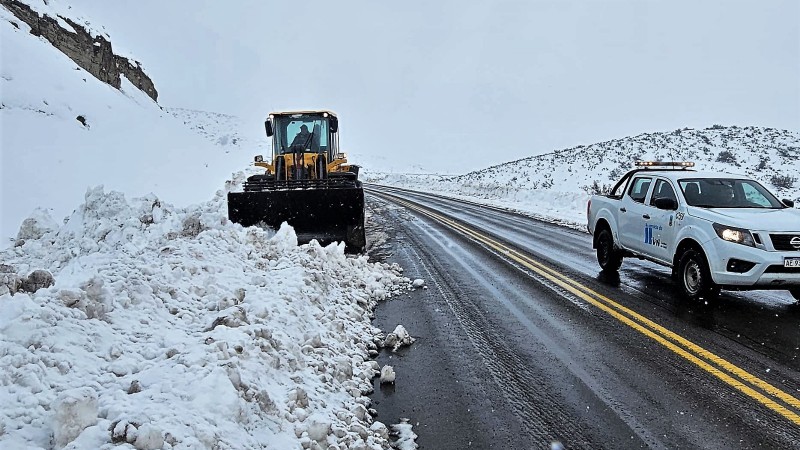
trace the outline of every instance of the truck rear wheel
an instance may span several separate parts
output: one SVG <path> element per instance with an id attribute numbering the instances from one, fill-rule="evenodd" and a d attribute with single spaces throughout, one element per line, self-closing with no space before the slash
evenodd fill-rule
<path id="1" fill-rule="evenodd" d="M 704 255 L 699 251 L 690 248 L 683 253 L 680 259 L 678 269 L 678 280 L 683 296 L 688 299 L 694 301 L 703 298 L 712 298 L 719 294 L 719 287 L 713 282 L 707 262 Z"/>
<path id="2" fill-rule="evenodd" d="M 615 272 L 620 268 L 623 259 L 622 254 L 619 250 L 615 248 L 612 234 L 606 227 L 600 230 L 597 236 L 597 260 L 602 270 L 608 272 Z"/>

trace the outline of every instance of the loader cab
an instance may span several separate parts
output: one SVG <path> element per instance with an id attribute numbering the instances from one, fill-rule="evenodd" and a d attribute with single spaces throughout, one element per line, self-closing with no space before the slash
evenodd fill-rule
<path id="1" fill-rule="evenodd" d="M 333 161 L 339 153 L 338 148 L 338 118 L 330 111 L 311 111 L 309 112 L 285 113 L 274 113 L 270 115 L 265 124 L 267 136 L 272 137 L 273 155 L 304 153 L 325 154 L 328 161 Z"/>

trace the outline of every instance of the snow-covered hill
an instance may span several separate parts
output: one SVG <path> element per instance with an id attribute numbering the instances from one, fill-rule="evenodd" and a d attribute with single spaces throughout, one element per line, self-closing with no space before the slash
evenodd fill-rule
<path id="1" fill-rule="evenodd" d="M 57 221 L 68 216 L 90 186 L 100 185 L 135 196 L 156 192 L 167 201 L 180 205 L 208 200 L 233 172 L 246 166 L 248 159 L 229 155 L 188 128 L 123 77 L 120 91 L 98 80 L 45 40 L 29 33 L 30 27 L 0 6 L 0 39 L 3 43 L 0 70 L 0 91 L 2 95 L 0 110 L 2 160 L 0 188 L 2 207 L 0 225 L 0 247 L 8 245 L 25 217 L 38 207 L 48 208 Z"/>
<path id="2" fill-rule="evenodd" d="M 498 165 L 459 176 L 366 173 L 370 182 L 433 192 L 447 193 L 512 208 L 549 220 L 557 220 L 585 230 L 585 205 L 591 193 L 607 191 L 638 160 L 671 160 L 694 161 L 698 169 L 749 175 L 758 180 L 782 198 L 794 199 L 800 204 L 800 134 L 775 128 L 724 126 L 717 125 L 701 130 L 681 129 L 670 132 L 649 133 L 583 146 L 560 150 Z"/>

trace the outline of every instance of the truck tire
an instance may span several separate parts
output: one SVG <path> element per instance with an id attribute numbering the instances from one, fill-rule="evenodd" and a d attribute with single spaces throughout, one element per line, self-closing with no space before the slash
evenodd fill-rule
<path id="1" fill-rule="evenodd" d="M 603 272 L 617 272 L 621 265 L 623 258 L 622 254 L 619 250 L 615 248 L 612 233 L 606 228 L 602 228 L 597 235 L 597 260 Z"/>
<path id="2" fill-rule="evenodd" d="M 677 276 L 677 280 L 682 294 L 687 300 L 695 301 L 703 298 L 708 299 L 715 297 L 719 294 L 719 288 L 713 281 L 706 259 L 702 252 L 689 247 L 682 255 L 679 262 Z"/>

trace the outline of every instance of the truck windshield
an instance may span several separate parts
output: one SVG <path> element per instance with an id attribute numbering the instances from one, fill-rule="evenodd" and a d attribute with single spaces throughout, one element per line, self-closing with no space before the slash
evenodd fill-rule
<path id="1" fill-rule="evenodd" d="M 328 149 L 328 118 L 320 115 L 312 115 L 296 114 L 289 116 L 278 116 L 274 118 L 276 153 L 281 154 L 299 152 L 326 153 Z"/>
<path id="2" fill-rule="evenodd" d="M 761 185 L 753 180 L 736 179 L 698 178 L 696 179 L 685 179 L 679 180 L 679 184 L 687 203 L 691 206 L 710 208 L 767 208 L 776 209 L 783 208 L 782 204 L 777 198 Z"/>

